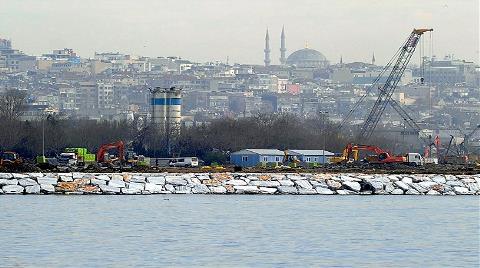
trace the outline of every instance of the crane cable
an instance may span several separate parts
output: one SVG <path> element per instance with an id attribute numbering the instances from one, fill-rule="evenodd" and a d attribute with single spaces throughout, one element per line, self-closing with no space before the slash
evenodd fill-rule
<path id="1" fill-rule="evenodd" d="M 403 44 L 396 52 L 382 70 L 381 72 L 376 78 L 373 82 L 371 86 L 367 89 L 366 93 L 357 101 L 349 112 L 344 118 L 340 124 L 338 128 L 338 129 L 342 129 L 349 120 L 350 118 L 370 93 L 378 84 L 384 73 L 391 68 L 391 66 L 395 60 L 399 55 L 401 52 L 403 48 L 409 40 L 409 38 L 407 38 L 405 42 Z"/>

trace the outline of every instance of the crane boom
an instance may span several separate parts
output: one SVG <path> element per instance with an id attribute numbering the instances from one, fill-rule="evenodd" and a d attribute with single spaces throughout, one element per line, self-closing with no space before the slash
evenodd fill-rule
<path id="1" fill-rule="evenodd" d="M 397 85 L 401 78 L 414 52 L 420 38 L 423 33 L 433 31 L 433 29 L 414 29 L 406 41 L 400 49 L 400 52 L 395 64 L 387 79 L 381 88 L 379 88 L 379 95 L 373 107 L 363 125 L 357 137 L 360 140 L 368 140 L 372 135 L 388 103 L 391 102 L 391 98 L 395 90 Z M 398 110 L 399 105 L 391 104 L 395 109 L 402 114 L 404 115 L 407 113 L 402 113 L 403 109 Z M 412 120 L 409 124 L 414 121 Z"/>

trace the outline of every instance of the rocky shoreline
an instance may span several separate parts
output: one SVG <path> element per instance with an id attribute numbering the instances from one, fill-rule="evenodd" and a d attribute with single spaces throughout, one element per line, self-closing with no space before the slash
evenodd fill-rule
<path id="1" fill-rule="evenodd" d="M 0 194 L 122 194 L 126 195 L 143 194 L 244 194 L 331 195 L 350 195 L 354 194 L 365 195 L 375 194 L 380 195 L 480 195 L 480 174 L 474 175 L 465 175 L 411 174 L 399 175 L 343 173 L 345 174 L 281 173 L 189 173 L 178 174 L 172 173 L 106 173 L 102 174 L 84 173 L 0 173 Z"/>

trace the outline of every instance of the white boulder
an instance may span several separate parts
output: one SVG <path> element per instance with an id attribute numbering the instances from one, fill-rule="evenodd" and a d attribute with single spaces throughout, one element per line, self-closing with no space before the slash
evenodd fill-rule
<path id="1" fill-rule="evenodd" d="M 278 182 L 279 182 L 281 186 L 294 186 L 294 182 L 290 180 L 278 180 Z"/>
<path id="2" fill-rule="evenodd" d="M 9 179 L 13 178 L 13 175 L 10 173 L 0 173 L 0 179 Z"/>
<path id="3" fill-rule="evenodd" d="M 172 176 L 168 176 L 164 179 L 166 179 L 166 183 L 174 185 L 187 185 L 187 181 L 184 179 L 180 177 Z"/>
<path id="4" fill-rule="evenodd" d="M 384 190 L 384 183 L 383 183 L 380 181 L 372 180 L 368 180 L 367 182 L 371 187 L 374 192 L 377 193 Z"/>
<path id="5" fill-rule="evenodd" d="M 313 186 L 306 180 L 296 180 L 295 183 L 300 189 L 305 189 L 312 190 L 313 188 Z"/>
<path id="6" fill-rule="evenodd" d="M 361 188 L 361 186 L 358 182 L 354 181 L 344 181 L 343 184 L 343 186 L 347 189 L 357 192 L 359 192 Z"/>
<path id="7" fill-rule="evenodd" d="M 435 177 L 431 178 L 432 181 L 437 183 L 440 184 L 445 184 L 447 181 L 445 177 L 444 176 L 436 175 L 438 176 L 433 176 Z"/>
<path id="8" fill-rule="evenodd" d="M 399 188 L 395 189 L 390 193 L 393 195 L 403 195 L 404 193 L 405 192 L 401 189 L 397 189 Z"/>
<path id="9" fill-rule="evenodd" d="M 123 194 L 130 195 L 141 194 L 142 192 L 142 190 L 141 189 L 131 188 L 121 188 L 121 193 Z"/>
<path id="10" fill-rule="evenodd" d="M 394 183 L 396 186 L 404 191 L 408 191 L 410 188 L 405 182 L 401 181 L 395 181 Z"/>
<path id="11" fill-rule="evenodd" d="M 29 185 L 25 187 L 25 192 L 28 194 L 36 194 L 40 193 L 40 185 L 36 184 L 34 185 Z"/>
<path id="12" fill-rule="evenodd" d="M 273 194 L 278 191 L 277 188 L 263 187 L 259 187 L 260 193 L 265 194 Z"/>
<path id="13" fill-rule="evenodd" d="M 315 188 L 315 189 L 318 194 L 325 195 L 333 195 L 334 193 L 333 191 L 327 188 L 322 187 L 319 187 Z"/>
<path id="14" fill-rule="evenodd" d="M 193 188 L 191 189 L 192 193 L 199 194 L 206 194 L 210 193 L 210 188 L 209 190 L 208 186 L 201 184 L 195 184 Z"/>
<path id="15" fill-rule="evenodd" d="M 280 186 L 277 188 L 280 193 L 285 194 L 297 194 L 297 192 L 298 192 L 296 187 L 290 186 Z"/>
<path id="16" fill-rule="evenodd" d="M 221 186 L 210 186 L 209 188 L 211 192 L 211 193 L 218 194 L 225 194 L 227 191 L 225 187 Z"/>
<path id="17" fill-rule="evenodd" d="M 95 178 L 99 180 L 108 181 L 110 181 L 110 177 L 109 176 L 105 174 L 100 174 L 102 175 L 96 175 Z"/>
<path id="18" fill-rule="evenodd" d="M 58 178 L 48 177 L 40 177 L 42 178 L 37 178 L 37 180 L 38 184 L 45 185 L 57 185 L 58 180 L 56 179 Z"/>
<path id="19" fill-rule="evenodd" d="M 25 188 L 19 185 L 4 185 L 2 189 L 5 194 L 19 194 L 23 193 L 24 189 Z"/>
<path id="20" fill-rule="evenodd" d="M 454 187 L 454 186 L 458 186 L 463 187 L 464 185 L 462 181 L 458 180 L 450 180 L 452 181 L 447 181 L 446 184 L 447 185 Z"/>
<path id="21" fill-rule="evenodd" d="M 244 180 L 238 179 L 231 179 L 233 180 L 229 180 L 224 183 L 225 185 L 242 186 L 246 186 L 247 184 Z"/>
<path id="22" fill-rule="evenodd" d="M 280 183 L 277 181 L 260 181 L 256 180 L 258 181 L 250 181 L 249 185 L 257 186 L 262 187 L 276 187 L 280 186 Z"/>
<path id="23" fill-rule="evenodd" d="M 113 179 L 109 181 L 108 180 L 108 185 L 112 187 L 121 188 L 125 188 L 126 186 L 125 182 L 122 180 L 115 179 L 115 180 Z"/>
<path id="24" fill-rule="evenodd" d="M 433 187 L 433 186 L 438 185 L 436 182 L 430 181 L 423 181 L 418 183 L 419 186 L 425 189 L 427 189 L 427 191 Z"/>
<path id="25" fill-rule="evenodd" d="M 96 186 L 102 185 L 106 185 L 107 183 L 107 181 L 98 179 L 97 178 L 93 178 L 92 180 L 91 178 L 91 184 L 94 185 L 98 185 Z"/>
<path id="26" fill-rule="evenodd" d="M 135 175 L 131 177 L 129 181 L 132 182 L 145 183 L 146 180 L 144 176 L 136 175 Z"/>
<path id="27" fill-rule="evenodd" d="M 257 194 L 261 192 L 257 186 L 251 186 L 237 185 L 232 187 L 234 187 L 236 193 L 243 194 Z"/>
<path id="28" fill-rule="evenodd" d="M 190 194 L 191 192 L 191 188 L 187 186 L 177 185 L 179 186 L 174 186 L 175 190 L 175 193 L 178 194 Z"/>
<path id="29" fill-rule="evenodd" d="M 41 192 L 48 193 L 54 193 L 55 191 L 55 189 L 53 185 L 51 184 L 40 184 L 40 186 Z"/>
<path id="30" fill-rule="evenodd" d="M 422 194 L 418 191 L 414 189 L 409 189 L 404 193 L 407 195 L 419 195 Z"/>
<path id="31" fill-rule="evenodd" d="M 3 185 L 16 185 L 18 184 L 18 180 L 16 179 L 0 179 L 0 186 Z"/>
<path id="32" fill-rule="evenodd" d="M 427 195 L 440 195 L 440 193 L 439 192 L 432 189 L 433 190 L 429 190 L 426 194 Z"/>
<path id="33" fill-rule="evenodd" d="M 141 191 L 145 189 L 145 184 L 143 183 L 129 182 L 131 183 L 128 183 L 126 188 L 132 189 L 139 190 Z"/>
<path id="34" fill-rule="evenodd" d="M 299 188 L 298 190 L 298 194 L 303 195 L 313 195 L 317 194 L 317 191 L 316 190 L 312 188 L 312 189 Z"/>
<path id="35" fill-rule="evenodd" d="M 148 191 L 153 194 L 154 193 L 161 193 L 163 190 L 163 186 L 161 185 L 159 185 L 151 183 L 145 183 L 145 190 Z"/>
<path id="36" fill-rule="evenodd" d="M 327 180 L 327 184 L 330 189 L 337 190 L 341 188 L 342 186 L 343 185 L 339 182 L 334 180 Z"/>
<path id="37" fill-rule="evenodd" d="M 176 190 L 175 186 L 170 184 L 166 184 L 165 187 L 166 191 L 170 192 L 171 193 L 175 193 L 176 191 Z"/>
<path id="38" fill-rule="evenodd" d="M 116 194 L 121 193 L 121 188 L 115 187 L 108 185 L 99 185 L 99 187 L 105 195 L 106 194 Z"/>
<path id="39" fill-rule="evenodd" d="M 164 185 L 166 181 L 165 178 L 166 177 L 149 177 L 145 180 L 149 183 L 151 183 L 159 185 Z"/>
<path id="40" fill-rule="evenodd" d="M 456 186 L 454 187 L 453 188 L 455 193 L 459 195 L 464 195 L 469 193 L 469 190 L 467 188 L 463 187 Z"/>
<path id="41" fill-rule="evenodd" d="M 14 173 L 12 174 L 15 179 L 21 179 L 27 178 L 31 177 L 27 174 Z"/>

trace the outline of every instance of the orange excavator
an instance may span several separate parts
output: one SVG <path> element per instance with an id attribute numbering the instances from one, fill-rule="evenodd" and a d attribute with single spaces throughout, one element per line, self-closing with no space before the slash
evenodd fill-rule
<path id="1" fill-rule="evenodd" d="M 360 151 L 365 151 L 375 153 L 366 157 L 366 161 L 369 163 L 379 164 L 379 163 L 383 164 L 394 163 L 406 163 L 406 157 L 402 156 L 394 156 L 389 152 L 382 149 L 377 146 L 371 145 L 356 145 L 349 143 L 344 150 L 344 156 L 343 163 L 349 162 L 353 156 L 353 161 L 358 161 L 358 155 Z"/>
<path id="2" fill-rule="evenodd" d="M 113 165 L 122 164 L 125 160 L 125 146 L 123 142 L 124 141 L 118 141 L 116 142 L 110 143 L 102 145 L 99 149 L 97 153 L 97 162 L 101 164 Z M 117 150 L 118 155 L 114 157 L 111 157 L 109 153 L 110 150 L 115 150 L 113 149 Z"/>

